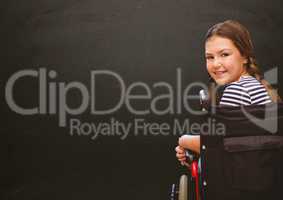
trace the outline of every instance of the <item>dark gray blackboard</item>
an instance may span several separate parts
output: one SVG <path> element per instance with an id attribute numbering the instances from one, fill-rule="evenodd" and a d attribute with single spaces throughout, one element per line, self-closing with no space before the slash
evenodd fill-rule
<path id="1" fill-rule="evenodd" d="M 19 1 L 12 0 L 2 2 L 0 38 L 1 62 L 1 116 L 0 147 L 0 187 L 1 199 L 21 200 L 26 199 L 84 199 L 168 199 L 170 187 L 185 170 L 176 162 L 174 149 L 177 142 L 178 135 L 163 136 L 141 135 L 135 136 L 131 135 L 125 140 L 112 136 L 102 136 L 92 141 L 89 136 L 70 136 L 68 128 L 58 127 L 58 114 L 23 116 L 12 111 L 7 104 L 5 97 L 5 87 L 8 80 L 15 72 L 26 69 L 37 70 L 44 68 L 48 71 L 53 70 L 57 72 L 57 77 L 50 81 L 67 83 L 73 81 L 81 82 L 90 88 L 90 70 L 107 70 L 115 72 L 121 76 L 127 85 L 140 81 L 152 86 L 155 82 L 165 81 L 176 87 L 176 72 L 178 67 L 182 72 L 182 84 L 187 85 L 195 81 L 207 82 L 207 76 L 205 67 L 203 38 L 208 28 L 215 23 L 229 19 L 235 19 L 247 26 L 251 33 L 256 51 L 257 60 L 263 72 L 275 66 L 279 67 L 279 84 L 282 79 L 283 18 L 281 1 L 243 1 L 221 0 L 216 1 L 166 0 L 130 0 L 123 1 L 107 0 L 103 1 L 91 0 L 33 0 Z M 38 81 L 22 79 L 15 89 L 15 98 L 21 106 L 31 107 L 38 103 Z M 112 105 L 117 99 L 117 83 L 110 78 L 105 77 L 98 80 L 96 91 L 99 98 L 96 102 L 103 106 Z M 124 105 L 116 112 L 108 115 L 94 116 L 87 111 L 75 117 L 82 121 L 98 123 L 114 117 L 125 123 L 139 117 L 130 113 Z M 151 114 L 140 116 L 147 121 L 161 123 L 165 122 L 172 124 L 175 118 L 198 120 L 193 116 L 183 110 L 179 113 L 160 115 Z M 80 104 L 80 93 L 73 92 L 70 96 L 68 103 L 74 107 Z M 149 104 L 142 102 L 136 102 L 135 107 L 142 109 Z M 163 90 L 154 90 L 153 95 L 161 94 Z M 281 95 L 283 87 L 278 84 Z"/>

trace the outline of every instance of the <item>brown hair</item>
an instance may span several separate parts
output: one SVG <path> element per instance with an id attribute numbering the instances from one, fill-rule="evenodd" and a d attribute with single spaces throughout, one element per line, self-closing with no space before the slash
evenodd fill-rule
<path id="1" fill-rule="evenodd" d="M 218 36 L 230 39 L 237 48 L 241 54 L 243 56 L 247 59 L 247 63 L 245 65 L 246 70 L 249 75 L 253 76 L 265 87 L 273 102 L 277 102 L 282 100 L 281 99 L 277 93 L 267 81 L 263 79 L 263 77 L 256 63 L 256 59 L 255 58 L 253 45 L 252 43 L 250 34 L 246 27 L 234 20 L 226 20 L 226 21 L 219 23 L 216 24 L 210 28 L 206 34 L 205 38 L 205 42 L 213 36 Z"/>

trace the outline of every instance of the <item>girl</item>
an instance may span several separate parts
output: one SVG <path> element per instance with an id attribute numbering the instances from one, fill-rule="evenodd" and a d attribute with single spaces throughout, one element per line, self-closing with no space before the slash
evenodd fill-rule
<path id="1" fill-rule="evenodd" d="M 230 106 L 253 105 L 251 104 L 260 105 L 280 101 L 279 96 L 274 91 L 269 83 L 263 79 L 257 66 L 254 55 L 252 42 L 248 30 L 238 22 L 233 20 L 229 20 L 219 23 L 211 27 L 208 31 L 205 38 L 205 53 L 207 70 L 211 78 L 219 85 L 225 85 L 224 91 L 219 103 L 221 105 Z M 200 153 L 200 137 L 197 135 L 184 135 L 179 138 L 179 146 L 176 147 L 176 156 L 181 163 L 181 164 L 185 164 L 185 153 L 184 149 L 189 149 L 198 153 Z"/>

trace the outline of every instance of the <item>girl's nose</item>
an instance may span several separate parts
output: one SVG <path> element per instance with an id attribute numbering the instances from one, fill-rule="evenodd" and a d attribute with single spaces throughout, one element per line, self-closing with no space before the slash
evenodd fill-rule
<path id="1" fill-rule="evenodd" d="M 215 68 L 219 68 L 223 66 L 220 60 L 219 59 L 215 59 L 213 64 Z"/>

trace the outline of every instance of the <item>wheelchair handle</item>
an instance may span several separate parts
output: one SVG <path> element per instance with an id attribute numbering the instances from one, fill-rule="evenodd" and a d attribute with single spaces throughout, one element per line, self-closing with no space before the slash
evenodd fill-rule
<path id="1" fill-rule="evenodd" d="M 189 165 L 190 164 L 194 161 L 198 160 L 198 157 L 196 153 L 190 150 L 185 150 L 186 161 Z"/>

